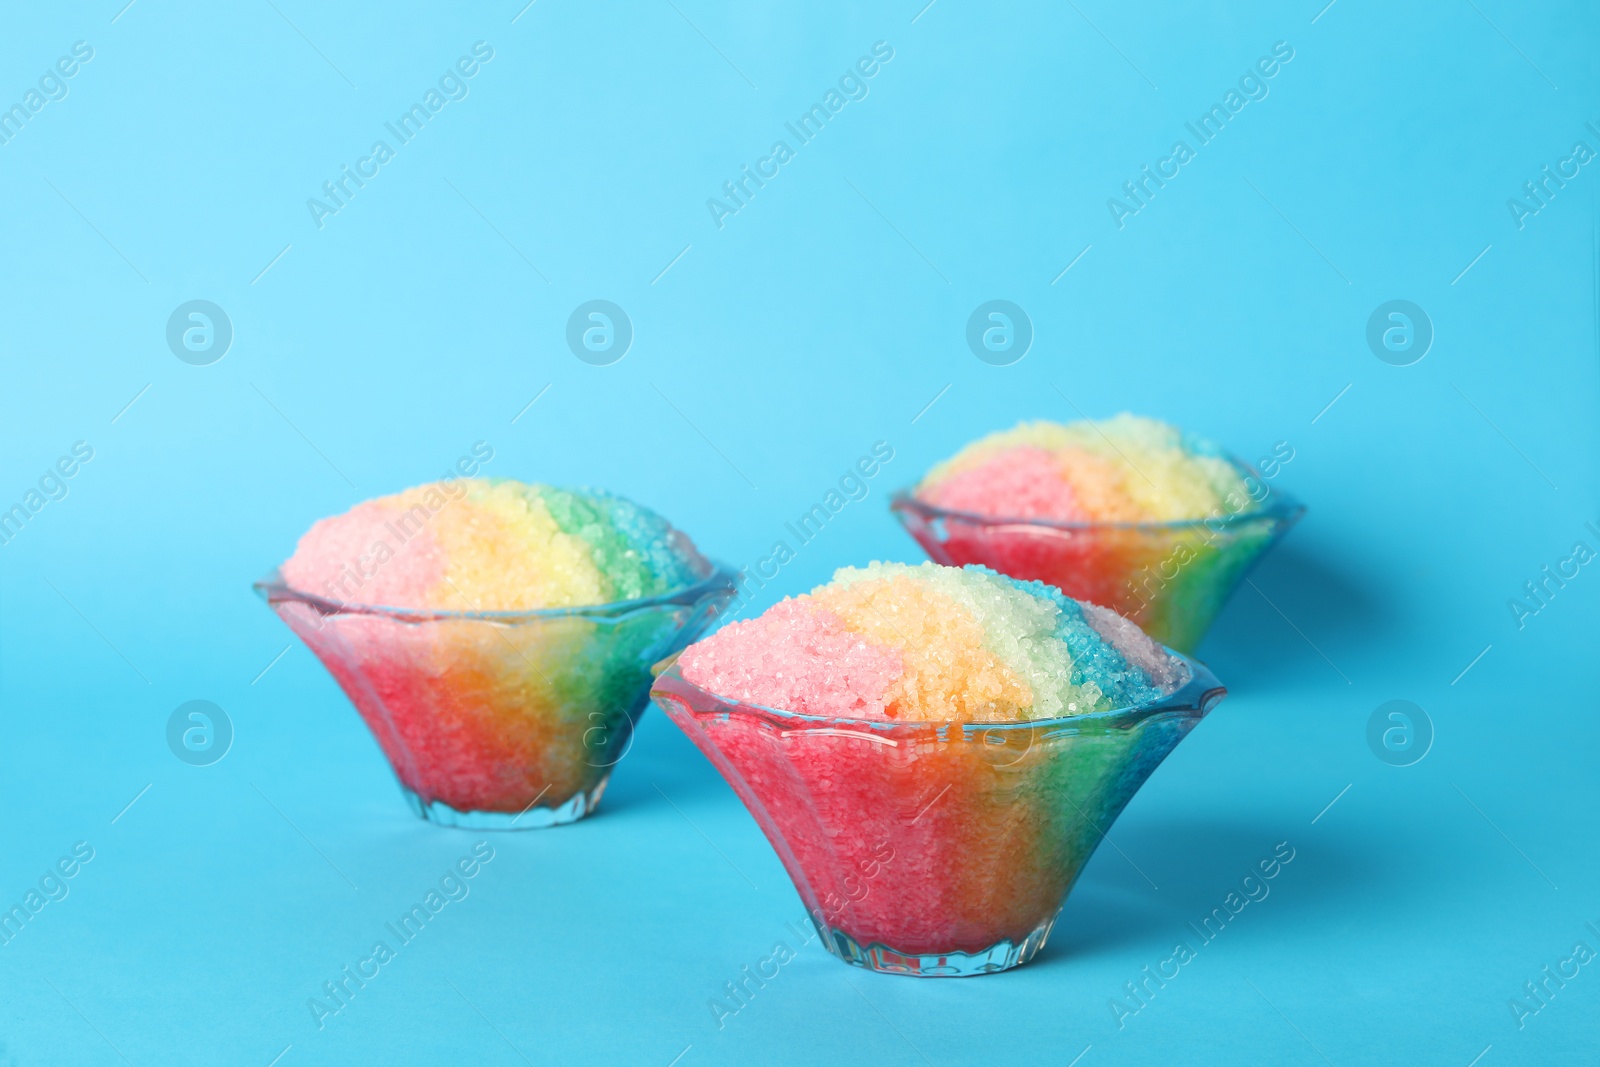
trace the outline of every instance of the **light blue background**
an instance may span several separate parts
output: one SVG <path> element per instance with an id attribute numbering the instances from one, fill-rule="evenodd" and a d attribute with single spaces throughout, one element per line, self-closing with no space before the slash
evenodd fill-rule
<path id="1" fill-rule="evenodd" d="M 1597 524 L 1597 163 L 1518 230 L 1505 202 L 1600 123 L 1593 9 L 1484 0 L 1162 4 L 813 3 L 769 10 L 705 0 L 364 5 L 110 1 L 11 6 L 0 21 L 0 100 L 10 103 L 80 39 L 95 56 L 0 152 L 2 507 L 80 439 L 95 457 L 0 553 L 3 826 L 0 903 L 9 908 L 77 840 L 96 856 L 0 955 L 0 1064 L 282 1064 L 924 1062 L 1430 1064 L 1592 1063 L 1600 1037 L 1600 964 L 1589 964 L 1519 1030 L 1507 999 L 1600 926 L 1594 656 L 1600 566 L 1589 565 L 1519 631 L 1506 602 Z M 480 438 L 496 449 L 488 474 L 609 487 L 658 508 L 724 561 L 753 564 L 873 441 L 891 442 L 895 459 L 752 606 L 823 581 L 837 564 L 920 557 L 885 509 L 887 495 L 974 436 L 1027 417 L 1103 416 L 1126 408 L 1170 419 L 1252 458 L 1287 440 L 1296 454 L 1279 478 L 1311 511 L 1229 607 L 1200 651 L 1234 692 L 1138 795 L 1078 884 L 1046 952 L 1026 969 L 982 980 L 925 983 L 849 970 L 811 944 L 720 1031 L 706 1004 L 803 914 L 774 854 L 727 787 L 658 710 L 650 712 L 597 817 L 571 828 L 491 838 L 497 857 L 424 933 L 319 1032 L 305 1004 L 481 836 L 415 821 L 374 744 L 330 678 L 248 589 L 317 517 L 436 476 Z M 304 204 L 479 39 L 496 51 L 469 87 L 319 231 Z M 1108 1004 L 1282 840 L 1297 850 L 1273 888 L 1119 1031 Z M 895 58 L 720 231 L 704 204 L 881 39 Z M 1121 231 L 1105 204 L 1280 40 L 1295 58 Z M 1027 308 L 1037 339 L 1014 367 L 983 365 L 962 340 L 968 312 L 995 297 Z M 627 308 L 637 338 L 615 366 L 580 363 L 562 340 L 571 309 L 599 297 Z M 226 759 L 197 770 L 166 749 L 167 715 L 196 697 L 224 706 L 237 733 Z M 1394 769 L 1367 749 L 1367 716 L 1390 698 L 1426 708 L 1437 738 L 1420 764 Z M 1437 336 L 1421 363 L 1394 368 L 1366 348 L 1367 315 L 1395 297 L 1426 308 Z M 163 340 L 171 310 L 200 297 L 228 310 L 233 349 L 208 368 L 180 363 Z"/>

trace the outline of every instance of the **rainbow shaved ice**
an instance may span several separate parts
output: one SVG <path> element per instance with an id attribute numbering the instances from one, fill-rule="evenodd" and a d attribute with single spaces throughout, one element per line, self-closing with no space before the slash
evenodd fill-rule
<path id="1" fill-rule="evenodd" d="M 656 514 L 619 496 L 589 490 L 567 490 L 506 480 L 460 479 L 421 486 L 361 504 L 314 524 L 266 591 L 270 603 L 327 666 L 374 733 L 419 815 L 456 825 L 529 827 L 571 821 L 593 809 L 647 699 L 651 664 L 692 640 L 731 593 L 689 539 Z"/>
<path id="2" fill-rule="evenodd" d="M 1157 420 L 1122 413 L 1103 421 L 1031 422 L 981 438 L 932 468 L 910 497 L 898 497 L 893 507 L 931 557 L 944 564 L 982 564 L 1015 578 L 1044 581 L 1080 600 L 1111 608 L 1174 649 L 1191 652 L 1249 567 L 1298 516 L 1299 507 L 1274 500 L 1266 481 L 1295 455 L 1284 441 L 1263 462 L 1264 476 L 1227 456 L 1215 445 Z"/>
<path id="3" fill-rule="evenodd" d="M 281 571 L 291 586 L 341 602 L 458 611 L 506 611 L 587 606 L 656 595 L 692 583 L 705 564 L 690 541 L 655 513 L 621 497 L 596 490 L 574 491 L 508 480 L 468 479 L 428 484 L 362 503 L 342 515 L 316 521 Z"/>
<path id="4" fill-rule="evenodd" d="M 713 693 L 751 703 L 809 715 L 913 721 L 1002 721 L 1047 719 L 1134 705 L 1158 696 L 1158 685 L 1172 680 L 1171 658 L 1137 628 L 1104 609 L 1080 605 L 1040 582 L 1019 582 L 985 568 L 874 563 L 866 568 L 841 568 L 828 585 L 780 603 L 758 618 L 734 623 L 686 650 L 679 660 L 685 678 Z"/>
<path id="5" fill-rule="evenodd" d="M 979 566 L 876 564 L 839 570 L 829 583 L 691 645 L 656 683 L 654 696 L 739 792 L 783 860 L 829 949 L 847 961 L 880 970 L 931 975 L 987 973 L 1024 963 L 1042 946 L 1072 882 L 1128 799 L 1220 694 L 1202 669 L 1168 652 L 1127 620 L 1037 582 L 1020 582 Z"/>
<path id="6" fill-rule="evenodd" d="M 1157 420 L 1124 413 L 1098 422 L 1085 420 L 1066 424 L 1044 421 L 1026 422 L 971 443 L 953 457 L 933 467 L 915 491 L 918 498 L 940 507 L 997 517 L 1047 519 L 1065 522 L 1165 522 L 1204 519 L 1233 495 L 1237 500 L 1250 496 L 1242 472 L 1214 445 Z"/>

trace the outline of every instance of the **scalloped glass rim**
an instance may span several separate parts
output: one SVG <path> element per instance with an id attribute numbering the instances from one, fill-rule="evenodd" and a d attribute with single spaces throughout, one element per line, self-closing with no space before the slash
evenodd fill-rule
<path id="1" fill-rule="evenodd" d="M 1275 520 L 1287 525 L 1297 520 L 1306 511 L 1305 506 L 1287 492 L 1268 487 L 1269 495 L 1260 507 L 1219 517 L 1155 522 L 1120 522 L 1092 521 L 1072 522 L 1039 518 L 1004 517 L 944 508 L 923 501 L 915 496 L 917 485 L 895 491 L 890 498 L 890 510 L 915 512 L 925 520 L 955 520 L 972 526 L 1044 528 L 1064 531 L 1103 530 L 1107 529 L 1179 531 L 1207 526 L 1214 534 L 1235 525 L 1265 518 Z M 1254 478 L 1264 486 L 1268 483 L 1253 466 L 1233 456 L 1225 457 L 1245 476 Z"/>
<path id="2" fill-rule="evenodd" d="M 819 716 L 788 711 L 728 698 L 705 689 L 683 677 L 675 656 L 661 668 L 650 695 L 675 697 L 694 715 L 729 715 L 759 720 L 785 731 L 846 731 L 879 735 L 868 739 L 892 743 L 932 735 L 948 741 L 953 727 L 964 740 L 984 740 L 993 731 L 1046 730 L 1049 736 L 1076 735 L 1089 730 L 1099 733 L 1128 728 L 1149 717 L 1165 713 L 1187 713 L 1198 721 L 1226 696 L 1227 690 L 1207 667 L 1187 656 L 1165 649 L 1187 672 L 1188 678 L 1167 695 L 1144 704 L 1089 713 L 1034 720 L 885 720 Z"/>
<path id="3" fill-rule="evenodd" d="M 584 618 L 614 620 L 639 611 L 667 605 L 697 606 L 710 594 L 724 590 L 737 594 L 737 572 L 715 560 L 705 559 L 704 573 L 699 581 L 655 596 L 595 605 L 501 611 L 457 611 L 346 603 L 332 600 L 291 587 L 276 568 L 251 586 L 268 604 L 291 601 L 307 604 L 323 616 L 346 615 L 373 615 L 407 623 L 460 620 L 499 622 L 509 624 L 553 618 Z"/>

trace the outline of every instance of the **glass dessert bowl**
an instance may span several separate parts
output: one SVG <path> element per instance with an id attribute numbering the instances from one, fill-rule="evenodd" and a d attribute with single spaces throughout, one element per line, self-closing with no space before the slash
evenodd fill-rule
<path id="1" fill-rule="evenodd" d="M 893 495 L 890 508 L 933 559 L 945 565 L 979 563 L 1011 577 L 1046 582 L 1074 598 L 1106 607 L 1137 623 L 1149 636 L 1185 654 L 1193 652 L 1228 599 L 1254 563 L 1300 516 L 1304 509 L 1268 484 L 1296 454 L 1288 441 L 1278 441 L 1256 470 L 1210 441 L 1159 420 L 1125 413 L 1103 420 L 1031 421 L 978 438 L 930 469 L 916 487 Z"/>
<path id="2" fill-rule="evenodd" d="M 1136 623 L 1152 637 L 1178 652 L 1192 654 L 1238 585 L 1264 553 L 1300 518 L 1305 508 L 1282 491 L 1272 491 L 1246 509 L 1199 519 L 1169 522 L 1078 522 L 1033 518 L 1006 518 L 938 507 L 902 490 L 891 497 L 891 509 L 932 560 L 947 565 L 982 564 L 1017 579 L 1045 581 L 1072 597 L 1107 607 Z"/>
<path id="3" fill-rule="evenodd" d="M 572 822 L 596 808 L 613 766 L 626 752 L 636 716 L 647 703 L 651 664 L 692 642 L 735 591 L 734 575 L 703 557 L 688 537 L 647 507 L 599 489 L 569 489 L 473 475 L 495 452 L 480 441 L 442 480 L 369 500 L 312 523 L 282 567 L 255 587 L 330 671 L 373 731 L 415 812 L 427 820 L 463 827 L 517 829 Z"/>
<path id="4" fill-rule="evenodd" d="M 676 663 L 661 672 L 651 692 L 655 700 L 728 780 L 778 853 L 829 951 L 847 963 L 883 972 L 923 976 L 967 976 L 1001 971 L 1026 963 L 1043 947 L 1067 895 L 1109 827 L 1154 769 L 1226 693 L 1205 666 L 1174 655 L 1181 676 L 1171 693 L 1138 706 L 1050 719 L 1009 722 L 892 721 L 813 716 L 722 698 L 685 679 Z"/>
<path id="5" fill-rule="evenodd" d="M 732 623 L 682 652 L 653 685 L 652 696 L 729 781 L 779 853 L 828 949 L 847 962 L 880 971 L 931 976 L 984 974 L 1024 964 L 1040 950 L 1072 885 L 1110 825 L 1148 775 L 1225 693 L 1206 669 L 1169 651 L 1110 610 L 1069 599 L 1051 586 L 1014 580 L 986 568 L 877 563 L 837 571 L 831 582 L 773 606 L 757 618 Z"/>
<path id="6" fill-rule="evenodd" d="M 483 829 L 528 829 L 574 822 L 596 809 L 614 765 L 625 755 L 638 716 L 648 704 L 652 664 L 681 650 L 704 630 L 735 592 L 734 573 L 707 562 L 699 581 L 667 594 L 594 606 L 514 611 L 447 611 L 350 604 L 296 590 L 275 571 L 253 587 L 328 669 L 364 719 L 388 759 L 409 804 L 420 817 L 444 825 Z"/>

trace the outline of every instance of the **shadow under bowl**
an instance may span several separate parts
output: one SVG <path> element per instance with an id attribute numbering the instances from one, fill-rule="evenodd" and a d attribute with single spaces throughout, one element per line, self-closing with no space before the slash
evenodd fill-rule
<path id="1" fill-rule="evenodd" d="M 733 572 L 710 562 L 696 583 L 660 596 L 595 606 L 521 611 L 455 612 L 342 603 L 294 589 L 275 571 L 253 587 L 328 669 L 373 732 L 416 815 L 438 824 L 477 829 L 529 829 L 570 823 L 595 810 L 614 766 L 628 751 L 637 717 L 648 704 L 652 665 L 696 640 L 735 592 Z"/>
<path id="2" fill-rule="evenodd" d="M 1042 948 L 1070 889 L 1112 822 L 1160 762 L 1226 693 L 1206 667 L 1179 656 L 1184 681 L 1167 696 L 1136 707 L 1033 722 L 905 722 L 808 716 L 726 699 L 688 682 L 675 664 L 663 671 L 652 689 L 653 698 L 724 776 L 751 812 L 787 869 L 828 951 L 848 963 L 882 972 L 923 976 L 967 976 L 1001 971 L 1026 963 Z"/>
<path id="3" fill-rule="evenodd" d="M 933 561 L 946 565 L 981 564 L 1016 579 L 1040 581 L 1057 587 L 1066 595 L 1111 609 L 1135 622 L 1150 636 L 1181 653 L 1192 654 L 1236 588 L 1259 559 L 1304 513 L 1303 505 L 1276 491 L 1252 509 L 1197 520 L 1161 523 L 1066 522 L 1041 519 L 1010 519 L 940 508 L 901 490 L 892 496 L 890 508 Z"/>

